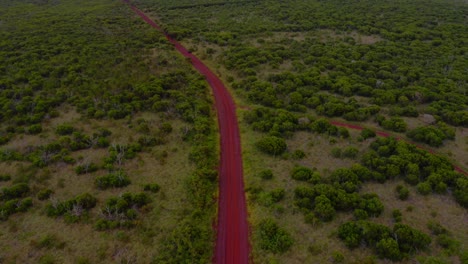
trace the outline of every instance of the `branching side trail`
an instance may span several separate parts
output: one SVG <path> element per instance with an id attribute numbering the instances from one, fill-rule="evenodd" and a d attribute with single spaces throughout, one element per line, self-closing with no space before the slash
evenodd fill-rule
<path id="1" fill-rule="evenodd" d="M 239 129 L 236 114 L 235 104 L 232 98 L 222 82 L 203 62 L 175 40 L 165 33 L 166 37 L 183 56 L 189 59 L 197 71 L 201 74 L 205 76 L 207 81 L 212 88 L 215 99 L 215 106 L 217 111 L 221 142 L 221 152 L 219 174 L 219 195 L 218 216 L 216 249 L 213 261 L 216 263 L 227 263 L 240 264 L 249 262 L 249 246 L 247 214 L 243 178 L 242 162 Z M 162 31 L 160 27 L 145 14 L 126 0 L 124 0 L 143 20 L 156 29 Z"/>

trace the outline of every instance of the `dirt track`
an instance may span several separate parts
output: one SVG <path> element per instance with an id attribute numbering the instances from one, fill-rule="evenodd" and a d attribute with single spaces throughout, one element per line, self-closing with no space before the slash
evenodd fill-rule
<path id="1" fill-rule="evenodd" d="M 213 262 L 218 263 L 241 264 L 249 262 L 249 248 L 247 214 L 244 190 L 242 160 L 241 153 L 240 138 L 235 106 L 232 98 L 222 82 L 206 65 L 179 43 L 165 33 L 166 37 L 183 56 L 190 59 L 194 67 L 204 76 L 211 87 L 215 98 L 215 106 L 217 111 L 221 142 L 221 152 L 219 172 L 219 197 L 216 247 Z M 162 32 L 160 27 L 140 10 L 124 0 L 140 17 L 150 25 Z"/>

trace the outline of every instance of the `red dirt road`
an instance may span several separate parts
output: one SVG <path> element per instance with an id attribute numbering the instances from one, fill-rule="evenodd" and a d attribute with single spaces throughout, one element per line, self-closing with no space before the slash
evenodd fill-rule
<path id="1" fill-rule="evenodd" d="M 248 235 L 248 229 L 247 214 L 243 178 L 243 170 L 241 153 L 240 138 L 235 105 L 232 98 L 222 82 L 204 63 L 179 43 L 164 32 L 166 37 L 183 56 L 190 59 L 192 64 L 199 73 L 205 76 L 207 81 L 212 88 L 215 99 L 215 106 L 217 111 L 221 142 L 221 151 L 220 162 L 218 219 L 217 228 L 217 239 L 215 253 L 213 260 L 214 263 L 222 264 L 241 264 L 249 262 L 249 253 L 250 249 Z M 150 25 L 162 32 L 161 28 L 153 21 L 141 11 L 126 0 L 124 0 L 140 17 Z"/>

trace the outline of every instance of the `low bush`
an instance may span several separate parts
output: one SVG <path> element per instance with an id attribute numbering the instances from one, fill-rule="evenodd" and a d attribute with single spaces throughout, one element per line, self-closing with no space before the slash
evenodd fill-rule
<path id="1" fill-rule="evenodd" d="M 0 182 L 4 181 L 8 181 L 11 180 L 11 176 L 9 175 L 0 175 Z"/>
<path id="2" fill-rule="evenodd" d="M 273 155 L 275 156 L 280 155 L 285 152 L 287 147 L 286 143 L 284 139 L 273 136 L 268 136 L 259 140 L 256 144 L 257 148 L 263 152 L 267 154 Z"/>
<path id="3" fill-rule="evenodd" d="M 271 170 L 267 169 L 268 170 L 264 170 L 259 173 L 260 178 L 264 180 L 269 180 L 273 178 L 273 172 Z"/>
<path id="4" fill-rule="evenodd" d="M 37 195 L 37 198 L 40 200 L 46 200 L 50 198 L 50 197 L 53 193 L 54 192 L 50 189 L 45 189 L 40 191 L 39 191 Z"/>
<path id="5" fill-rule="evenodd" d="M 409 189 L 405 187 L 402 185 L 397 185 L 395 189 L 395 190 L 397 194 L 398 199 L 403 200 L 407 200 L 409 196 Z"/>
<path id="6" fill-rule="evenodd" d="M 19 183 L 10 187 L 6 187 L 0 190 L 0 201 L 4 200 L 4 201 L 23 197 L 27 194 L 29 193 L 30 189 L 28 185 L 24 183 Z"/>
<path id="7" fill-rule="evenodd" d="M 50 203 L 46 206 L 45 211 L 46 209 L 46 214 L 50 217 L 58 217 L 64 215 L 68 217 L 72 222 L 76 222 L 82 215 L 91 209 L 95 207 L 97 200 L 95 197 L 87 193 L 79 195 L 72 199 L 62 202 L 58 202 Z"/>
<path id="8" fill-rule="evenodd" d="M 124 187 L 129 185 L 131 182 L 127 175 L 124 172 L 120 171 L 118 172 L 112 173 L 105 176 L 97 177 L 95 180 L 95 184 L 99 189 L 118 188 Z"/>
<path id="9" fill-rule="evenodd" d="M 137 223 L 136 220 L 139 214 L 137 210 L 138 209 L 150 203 L 151 201 L 150 197 L 145 193 L 139 193 L 135 194 L 129 193 L 125 193 L 118 197 L 114 197 L 107 199 L 104 205 L 101 209 L 102 220 L 101 218 L 96 222 L 95 227 L 98 230 L 104 230 L 118 228 L 130 228 L 136 226 Z"/>
<path id="10" fill-rule="evenodd" d="M 156 183 L 151 183 L 153 184 L 145 184 L 143 188 L 145 190 L 143 191 L 147 191 L 151 192 L 156 193 L 160 190 L 160 186 Z"/>
<path id="11" fill-rule="evenodd" d="M 258 231 L 260 239 L 260 247 L 265 250 L 275 253 L 283 253 L 287 251 L 292 246 L 293 242 L 292 238 L 287 231 L 278 226 L 272 219 L 266 219 L 259 224 Z"/>

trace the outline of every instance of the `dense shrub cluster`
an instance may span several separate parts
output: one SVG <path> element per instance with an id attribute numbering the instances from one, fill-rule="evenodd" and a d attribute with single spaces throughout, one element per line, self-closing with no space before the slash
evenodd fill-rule
<path id="1" fill-rule="evenodd" d="M 274 156 L 280 155 L 287 150 L 287 145 L 284 139 L 278 137 L 272 136 L 268 136 L 259 140 L 256 144 L 257 148 L 263 152 Z"/>
<path id="2" fill-rule="evenodd" d="M 314 184 L 318 183 L 322 180 L 320 175 L 316 169 L 313 170 L 306 167 L 300 166 L 296 166 L 293 170 L 291 176 L 294 180 L 302 181 L 306 181 Z"/>
<path id="3" fill-rule="evenodd" d="M 30 191 L 30 187 L 25 183 L 19 183 L 9 187 L 5 187 L 0 190 L 0 201 L 5 201 L 17 198 L 21 198 L 26 196 Z"/>
<path id="4" fill-rule="evenodd" d="M 5 187 L 0 190 L 0 221 L 7 220 L 10 215 L 20 212 L 24 212 L 28 210 L 32 205 L 32 200 L 30 197 L 26 197 L 30 192 L 30 188 L 27 184 L 23 183 L 19 183 L 9 187 Z M 5 180 L 9 177 L 4 177 Z"/>
<path id="5" fill-rule="evenodd" d="M 376 117 L 376 120 L 379 125 L 388 130 L 391 130 L 395 132 L 405 132 L 407 129 L 407 125 L 405 121 L 401 118 L 396 117 L 392 117 L 389 119 L 388 119 L 383 116 L 380 115 Z"/>
<path id="6" fill-rule="evenodd" d="M 97 188 L 102 189 L 115 188 L 119 188 L 123 187 L 128 186 L 131 182 L 129 178 L 124 171 L 117 171 L 117 172 L 111 173 L 104 176 L 97 177 L 95 180 L 95 184 Z"/>
<path id="7" fill-rule="evenodd" d="M 320 183 L 313 186 L 300 186 L 295 189 L 295 204 L 305 212 L 308 218 L 315 217 L 323 221 L 329 221 L 333 219 L 337 211 L 346 211 L 355 210 L 360 216 L 360 218 L 377 217 L 383 212 L 384 206 L 376 194 L 366 194 L 360 195 L 357 193 L 359 185 L 359 179 L 353 172 L 343 172 L 335 173 L 336 178 L 332 180 L 333 184 Z"/>
<path id="8" fill-rule="evenodd" d="M 365 221 L 358 221 L 356 222 L 348 222 L 340 226 L 338 230 L 338 237 L 350 248 L 356 248 L 363 244 L 375 250 L 379 257 L 397 261 L 408 257 L 416 252 L 427 248 L 431 242 L 431 238 L 427 235 L 418 230 L 412 228 L 406 225 L 400 224 L 395 224 L 393 229 L 383 225 Z"/>
<path id="9" fill-rule="evenodd" d="M 104 230 L 124 227 L 127 228 L 135 226 L 139 213 L 138 209 L 150 203 L 151 201 L 150 197 L 144 193 L 131 194 L 133 193 L 125 193 L 118 197 L 114 197 L 107 199 L 104 205 L 101 209 L 101 214 L 102 218 L 97 221 L 95 225 L 96 229 L 100 230 Z"/>
<path id="10" fill-rule="evenodd" d="M 293 243 L 293 239 L 292 238 L 287 231 L 280 227 L 271 219 L 266 219 L 259 223 L 258 228 L 258 233 L 260 240 L 260 247 L 265 250 L 275 253 L 283 253 L 287 251 L 291 247 Z"/>
<path id="11" fill-rule="evenodd" d="M 49 217 L 55 217 L 64 216 L 66 221 L 73 223 L 79 221 L 82 217 L 86 217 L 89 210 L 96 206 L 97 200 L 95 197 L 88 193 L 84 193 L 73 198 L 69 200 L 61 202 L 57 201 L 48 204 L 45 209 L 46 213 Z"/>
<path id="12" fill-rule="evenodd" d="M 466 195 L 468 188 L 466 177 L 459 173 L 454 171 L 452 164 L 445 158 L 431 154 L 414 146 L 404 142 L 395 140 L 394 138 L 379 138 L 371 144 L 371 151 L 365 154 L 362 159 L 362 164 L 372 171 L 373 179 L 383 182 L 387 179 L 399 177 L 403 179 L 408 183 L 417 186 L 418 191 L 422 194 L 429 194 L 433 192 L 441 193 L 445 193 L 450 189 L 456 200 L 462 205 L 466 207 L 468 204 L 468 195 Z"/>
<path id="13" fill-rule="evenodd" d="M 262 132 L 267 132 L 273 135 L 289 135 L 293 132 L 301 128 L 298 120 L 298 116 L 287 111 L 283 110 L 274 110 L 267 108 L 263 107 L 259 107 L 245 113 L 244 120 L 251 125 L 254 130 Z"/>
<path id="14" fill-rule="evenodd" d="M 0 204 L 0 221 L 2 221 L 7 220 L 9 216 L 15 213 L 28 211 L 27 210 L 33 205 L 32 200 L 32 198 L 28 197 L 29 198 L 19 199 L 14 199 L 6 200 L 5 202 L 1 203 Z"/>
<path id="15" fill-rule="evenodd" d="M 425 127 L 420 127 L 410 131 L 407 134 L 408 137 L 418 142 L 422 142 L 434 147 L 438 147 L 442 145 L 445 139 L 455 139 L 455 133 L 454 129 L 447 126 L 448 125 L 441 124 L 441 128 L 429 126 Z"/>

